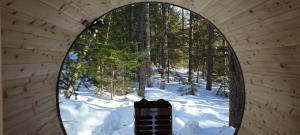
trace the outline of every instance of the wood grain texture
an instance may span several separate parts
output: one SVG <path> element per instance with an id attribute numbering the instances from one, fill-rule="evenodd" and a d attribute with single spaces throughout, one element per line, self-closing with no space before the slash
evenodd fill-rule
<path id="1" fill-rule="evenodd" d="M 1 70 L 0 79 L 0 135 L 4 134 L 3 133 L 3 97 L 2 99 L 3 95 L 2 97 L 3 92 L 2 81 L 2 16 L 0 16 L 0 72 Z M 0 9 L 0 14 L 2 13 L 2 9 Z M 1 6 L 1 2 L 0 4 Z"/>
<path id="2" fill-rule="evenodd" d="M 215 24 L 226 37 L 236 52 L 244 74 L 246 89 L 246 101 L 245 112 L 239 135 L 295 135 L 300 134 L 299 128 L 300 122 L 300 35 L 300 0 L 294 0 L 171 0 L 155 0 L 162 2 L 166 2 L 187 8 L 200 14 Z M 60 66 L 67 51 L 76 37 L 85 27 L 80 23 L 84 20 L 92 21 L 111 10 L 132 3 L 147 1 L 145 0 L 23 0 L 1 0 L 1 45 L 2 75 L 4 111 L 4 134 L 8 135 L 29 134 L 53 135 L 62 134 L 56 111 L 56 82 Z"/>

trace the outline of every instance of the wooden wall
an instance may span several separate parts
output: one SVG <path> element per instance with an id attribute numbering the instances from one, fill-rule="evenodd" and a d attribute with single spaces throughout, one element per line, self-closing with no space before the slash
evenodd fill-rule
<path id="1" fill-rule="evenodd" d="M 1 43 L 2 43 L 1 36 L 1 31 L 0 33 L 0 72 L 1 70 L 0 79 L 0 135 L 4 134 L 3 133 L 3 105 L 2 92 L 3 94 L 2 89 L 2 80 L 1 82 L 2 78 L 2 60 L 1 55 L 2 57 L 1 52 L 2 52 L 1 49 L 2 44 Z M 1 30 L 1 26 L 2 28 L 1 21 L 2 23 L 1 18 L 1 8 L 0 11 L 0 32 Z M 1 6 L 1 2 L 0 4 Z"/>
<path id="2" fill-rule="evenodd" d="M 242 124 L 239 135 L 300 135 L 300 129 L 300 15 L 300 0 L 168 0 L 167 2 L 182 6 L 194 11 L 209 19 L 223 32 L 236 52 L 241 64 L 246 85 L 246 106 Z M 84 28 L 81 22 L 85 19 L 92 21 L 106 12 L 113 9 L 130 3 L 146 1 L 145 0 L 49 0 L 1 0 L 1 11 L 2 71 L 3 97 L 4 107 L 4 134 L 8 135 L 29 134 L 53 135 L 62 134 L 56 110 L 56 85 L 59 69 L 67 50 L 75 38 Z M 167 0 L 156 0 L 163 2 Z"/>

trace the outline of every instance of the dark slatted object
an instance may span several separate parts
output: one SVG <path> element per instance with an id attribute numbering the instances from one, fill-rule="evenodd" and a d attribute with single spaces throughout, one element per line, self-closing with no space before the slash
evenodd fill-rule
<path id="1" fill-rule="evenodd" d="M 135 111 L 135 135 L 172 135 L 172 108 L 171 104 L 167 101 L 161 99 L 157 101 L 148 101 L 145 99 L 140 100 L 142 101 L 136 102 L 134 103 Z"/>

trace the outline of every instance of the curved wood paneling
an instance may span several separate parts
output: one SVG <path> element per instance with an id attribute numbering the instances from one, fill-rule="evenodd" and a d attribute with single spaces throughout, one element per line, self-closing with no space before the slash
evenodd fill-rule
<path id="1" fill-rule="evenodd" d="M 214 23 L 224 34 L 236 52 L 241 64 L 244 75 L 246 90 L 246 108 L 239 135 L 295 135 L 300 134 L 300 43 L 300 0 L 167 0 L 156 0 L 163 2 L 167 2 L 187 8 L 205 17 Z M 27 134 L 62 134 L 56 110 L 56 84 L 59 68 L 68 49 L 75 38 L 85 27 L 80 23 L 85 19 L 91 21 L 113 9 L 127 4 L 145 1 L 142 0 L 45 0 L 1 0 L 1 29 L 2 75 L 4 111 L 4 134 L 8 135 Z"/>

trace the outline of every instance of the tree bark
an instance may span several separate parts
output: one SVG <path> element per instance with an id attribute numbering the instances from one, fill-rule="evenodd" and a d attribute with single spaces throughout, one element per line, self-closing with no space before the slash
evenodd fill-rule
<path id="1" fill-rule="evenodd" d="M 192 81 L 192 65 L 193 67 L 192 62 L 192 55 L 193 39 L 193 15 L 191 11 L 190 13 L 190 19 L 189 23 L 190 27 L 189 30 L 189 41 L 188 56 L 189 56 L 188 59 L 189 59 L 188 64 L 188 83 L 190 83 L 191 85 Z"/>
<path id="2" fill-rule="evenodd" d="M 167 81 L 169 84 L 170 80 L 170 59 L 167 59 Z"/>
<path id="3" fill-rule="evenodd" d="M 146 19 L 145 14 L 146 5 L 142 3 L 142 4 L 137 5 L 138 11 L 138 18 L 139 18 L 137 35 L 137 41 L 139 42 L 138 51 L 145 51 L 146 47 L 145 38 L 146 40 L 145 23 L 146 22 L 145 19 Z M 145 97 L 145 91 L 147 68 L 147 61 L 145 61 L 146 54 L 142 59 L 141 65 L 139 66 L 138 79 L 139 85 L 138 96 Z"/>
<path id="4" fill-rule="evenodd" d="M 151 43 L 150 26 L 150 22 L 149 7 L 149 3 L 146 3 L 145 6 L 146 6 L 145 9 L 145 31 L 146 37 L 145 35 L 146 49 L 147 49 L 146 52 L 146 57 L 145 61 L 148 63 L 146 63 L 147 65 L 147 85 L 148 87 L 152 87 L 152 82 L 151 78 L 152 74 L 151 65 Z"/>
<path id="5" fill-rule="evenodd" d="M 133 21 L 132 23 L 133 15 L 133 7 L 134 6 L 130 5 L 126 8 L 129 8 L 127 10 L 128 16 L 127 21 L 128 33 L 128 37 L 129 41 L 132 41 L 134 39 L 133 28 L 132 27 L 133 23 L 132 25 Z"/>
<path id="6" fill-rule="evenodd" d="M 194 60 L 195 62 L 194 67 L 196 71 L 196 83 L 199 83 L 199 74 L 200 70 L 201 56 L 200 41 L 200 39 L 199 39 L 201 35 L 198 33 L 201 31 L 200 26 L 201 24 L 199 22 L 199 18 L 197 15 L 194 20 L 195 24 L 194 22 L 195 27 L 194 25 L 196 31 L 195 38 L 195 44 L 196 50 L 195 48 L 194 55 L 195 55 L 194 58 L 195 58 Z"/>
<path id="7" fill-rule="evenodd" d="M 113 77 L 112 75 L 113 79 L 113 96 L 115 96 L 116 90 L 116 84 L 115 84 L 116 72 L 115 74 L 116 70 L 113 70 Z"/>
<path id="8" fill-rule="evenodd" d="M 111 86 L 110 90 L 111 88 L 111 101 L 113 99 L 114 93 L 114 73 L 115 71 L 113 69 L 112 73 Z"/>
<path id="9" fill-rule="evenodd" d="M 106 22 L 108 22 L 108 25 L 106 31 L 106 36 L 105 39 L 106 37 L 105 41 L 105 45 L 108 45 L 109 34 L 110 32 L 111 20 L 112 20 L 111 16 L 112 16 L 110 12 L 108 15 L 108 19 L 110 19 Z"/>
<path id="10" fill-rule="evenodd" d="M 122 83 L 122 95 L 126 95 L 126 83 L 125 85 L 126 77 L 126 66 L 122 67 L 124 68 L 123 78 Z"/>
<path id="11" fill-rule="evenodd" d="M 104 75 L 104 69 L 105 68 L 101 67 L 101 84 L 100 82 L 101 86 L 101 91 L 103 91 L 104 87 L 103 77 Z M 103 63 L 103 65 L 104 65 L 104 64 Z"/>
<path id="12" fill-rule="evenodd" d="M 163 89 L 165 89 L 166 72 L 166 68 L 168 57 L 168 34 L 167 36 L 168 28 L 168 5 L 164 3 L 162 5 L 163 22 L 164 26 L 163 37 L 163 44 L 162 51 L 163 49 L 162 58 L 162 64 L 161 81 L 160 88 Z"/>
<path id="13" fill-rule="evenodd" d="M 182 17 L 181 15 L 182 19 L 181 17 L 182 21 L 181 19 L 182 23 L 182 33 L 184 30 L 184 23 L 185 25 L 184 20 L 184 9 L 182 8 L 181 10 L 182 14 L 181 12 Z"/>
<path id="14" fill-rule="evenodd" d="M 208 40 L 207 58 L 207 80 L 206 89 L 208 90 L 212 90 L 212 79 L 213 63 L 213 51 L 214 29 L 212 25 L 212 24 L 209 23 L 208 26 L 209 35 Z"/>
<path id="15" fill-rule="evenodd" d="M 189 94 L 193 95 L 195 94 L 195 90 L 192 79 L 193 77 L 192 73 L 193 69 L 193 56 L 192 52 L 193 46 L 193 37 L 194 39 L 193 35 L 194 37 L 193 32 L 193 14 L 194 13 L 190 12 L 190 19 L 189 26 L 190 24 L 189 33 L 189 41 L 188 56 L 189 56 L 188 59 L 189 59 L 188 62 L 188 82 L 190 86 L 190 89 Z"/>
<path id="16" fill-rule="evenodd" d="M 199 68 L 197 68 L 197 75 L 196 82 L 199 83 Z"/>

